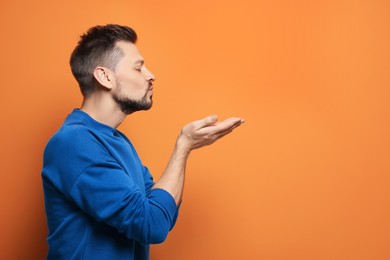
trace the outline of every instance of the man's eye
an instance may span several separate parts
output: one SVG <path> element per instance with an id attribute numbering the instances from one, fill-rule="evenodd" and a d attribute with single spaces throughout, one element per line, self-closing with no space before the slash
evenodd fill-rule
<path id="1" fill-rule="evenodd" d="M 141 68 L 135 68 L 135 70 L 140 71 L 141 71 Z"/>

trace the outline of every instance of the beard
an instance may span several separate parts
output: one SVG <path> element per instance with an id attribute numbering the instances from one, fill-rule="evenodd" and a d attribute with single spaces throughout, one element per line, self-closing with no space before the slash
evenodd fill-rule
<path id="1" fill-rule="evenodd" d="M 153 102 L 152 99 L 152 95 L 149 99 L 148 96 L 148 92 L 140 99 L 137 100 L 126 97 L 122 94 L 121 90 L 121 86 L 118 86 L 117 90 L 113 94 L 113 98 L 116 103 L 120 106 L 121 111 L 127 115 L 137 111 L 145 110 L 149 110 L 152 106 Z"/>

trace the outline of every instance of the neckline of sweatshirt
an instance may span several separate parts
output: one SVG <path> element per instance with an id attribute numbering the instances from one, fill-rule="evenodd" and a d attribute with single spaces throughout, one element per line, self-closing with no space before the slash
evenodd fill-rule
<path id="1" fill-rule="evenodd" d="M 72 113 L 67 116 L 65 123 L 70 125 L 73 124 L 82 124 L 93 129 L 99 130 L 100 132 L 117 136 L 120 132 L 120 131 L 110 126 L 97 121 L 93 118 L 87 113 L 83 111 L 78 108 L 75 108 L 72 112 Z"/>

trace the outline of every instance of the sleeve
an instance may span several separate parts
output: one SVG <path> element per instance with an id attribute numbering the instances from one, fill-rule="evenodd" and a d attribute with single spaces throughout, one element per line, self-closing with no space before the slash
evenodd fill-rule
<path id="1" fill-rule="evenodd" d="M 143 244 L 154 244 L 163 242 L 174 225 L 177 217 L 178 208 L 173 198 L 167 191 L 160 189 L 156 189 L 150 190 L 148 196 L 145 196 L 131 179 L 116 162 L 104 161 L 89 167 L 80 175 L 70 190 L 70 196 L 81 209 L 98 221 L 102 221 L 116 228 L 119 232 L 123 233 L 130 239 L 136 240 Z"/>
<path id="2" fill-rule="evenodd" d="M 143 176 L 145 183 L 145 189 L 147 196 L 149 195 L 155 183 L 153 179 L 153 177 L 150 173 L 149 169 L 145 166 L 143 166 Z"/>
<path id="3" fill-rule="evenodd" d="M 144 167 L 143 176 L 144 174 L 145 185 L 145 189 L 147 196 L 149 196 L 151 191 L 152 191 L 152 187 L 154 186 L 155 182 L 153 181 L 153 177 L 150 173 L 149 169 L 145 166 L 142 167 Z M 171 228 L 172 229 L 176 223 L 178 216 L 180 205 L 179 205 L 175 215 L 173 219 L 173 222 Z"/>

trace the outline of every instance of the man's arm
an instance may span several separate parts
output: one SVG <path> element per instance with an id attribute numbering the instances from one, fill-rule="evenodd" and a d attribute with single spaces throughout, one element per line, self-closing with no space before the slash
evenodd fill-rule
<path id="1" fill-rule="evenodd" d="M 153 189 L 163 189 L 170 193 L 174 199 L 177 205 L 181 202 L 185 177 L 186 163 L 191 151 L 211 144 L 233 131 L 233 129 L 241 125 L 245 121 L 241 118 L 233 117 L 221 122 L 217 122 L 217 116 L 213 115 L 197 121 L 195 121 L 183 127 L 181 133 L 177 139 L 176 144 L 169 162 L 163 174 L 153 187 Z"/>

